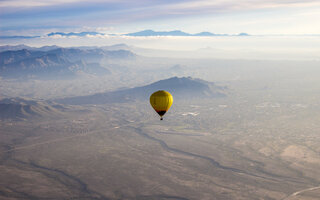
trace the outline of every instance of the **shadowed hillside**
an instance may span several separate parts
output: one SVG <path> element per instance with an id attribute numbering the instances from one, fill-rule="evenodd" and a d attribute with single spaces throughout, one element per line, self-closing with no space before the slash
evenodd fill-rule
<path id="1" fill-rule="evenodd" d="M 60 99 L 57 100 L 58 103 L 81 105 L 79 104 L 94 104 L 117 103 L 126 102 L 134 100 L 144 100 L 149 99 L 149 96 L 154 92 L 158 90 L 165 90 L 171 93 L 176 101 L 176 99 L 182 100 L 186 99 L 203 98 L 208 98 L 225 97 L 225 87 L 218 86 L 211 82 L 209 82 L 199 79 L 194 79 L 190 77 L 183 77 L 181 78 L 175 77 L 164 80 L 160 80 L 149 85 L 111 92 L 101 93 L 96 94 L 87 96 L 83 96 Z"/>
<path id="2" fill-rule="evenodd" d="M 95 75 L 106 75 L 111 73 L 109 69 L 101 65 L 101 60 L 122 60 L 133 59 L 137 56 L 128 50 L 105 50 L 98 48 L 88 49 L 66 48 L 62 48 L 50 49 L 54 47 L 50 47 L 48 51 L 40 50 L 35 51 L 26 49 L 0 52 L 0 76 L 4 78 L 28 78 L 32 77 L 41 78 L 50 78 L 57 79 L 73 77 L 80 73 Z"/>
<path id="3" fill-rule="evenodd" d="M 25 120 L 29 118 L 35 118 L 50 117 L 48 118 L 56 117 L 62 114 L 62 112 L 66 110 L 66 108 L 58 104 L 50 104 L 46 102 L 40 101 L 36 101 L 19 98 L 7 98 L 0 100 L 0 119 L 3 120 Z"/>

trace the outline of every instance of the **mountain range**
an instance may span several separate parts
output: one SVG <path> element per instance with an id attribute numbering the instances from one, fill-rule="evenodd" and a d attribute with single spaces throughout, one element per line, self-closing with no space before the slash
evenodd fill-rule
<path id="1" fill-rule="evenodd" d="M 14 51 L 26 49 L 26 50 L 35 51 L 50 51 L 55 49 L 64 48 L 56 45 L 37 47 L 33 47 L 22 44 L 19 45 L 8 45 L 0 46 L 0 52 L 9 51 Z M 84 50 L 101 49 L 107 51 L 127 50 L 129 51 L 131 50 L 130 46 L 126 45 L 127 44 L 119 43 L 121 44 L 117 44 L 109 46 L 103 46 L 99 47 L 95 46 L 84 46 L 70 47 L 67 49 L 79 49 Z"/>
<path id="2" fill-rule="evenodd" d="M 7 98 L 0 100 L 0 120 L 24 120 L 32 118 L 55 117 L 60 117 L 63 112 L 67 110 L 68 109 L 63 106 L 55 103 L 51 103 L 44 101 L 39 101 L 31 100 L 23 98 Z"/>
<path id="3" fill-rule="evenodd" d="M 219 86 L 214 83 L 205 81 L 200 79 L 196 79 L 189 77 L 184 77 L 180 78 L 176 77 L 174 77 L 167 79 L 158 81 L 151 84 L 139 87 L 132 88 L 120 90 L 115 91 L 111 92 L 100 93 L 92 95 L 72 97 L 68 98 L 58 99 L 54 101 L 64 104 L 78 105 L 85 104 L 94 104 L 117 103 L 121 103 L 133 101 L 138 100 L 148 100 L 150 95 L 154 92 L 158 90 L 165 90 L 171 93 L 175 100 L 187 100 L 199 98 L 208 98 L 225 97 L 227 89 L 226 87 Z"/>
<path id="4" fill-rule="evenodd" d="M 222 34 L 217 34 L 209 32 L 202 32 L 194 34 L 187 33 L 179 30 L 169 31 L 158 31 L 148 30 L 144 30 L 142 31 L 131 33 L 126 34 L 124 35 L 131 36 L 249 36 L 249 34 L 245 33 L 241 33 L 236 35 Z"/>
<path id="5" fill-rule="evenodd" d="M 53 48 L 57 46 L 48 46 L 32 50 L 25 49 L 17 50 L 12 50 L 0 52 L 0 76 L 6 78 L 33 77 L 38 77 L 45 78 L 49 77 L 54 78 L 60 78 L 74 76 L 78 74 L 79 72 L 84 73 L 98 75 L 105 75 L 111 73 L 109 69 L 102 67 L 100 63 L 102 59 L 112 60 L 113 59 L 133 59 L 137 56 L 130 51 L 124 50 L 117 50 L 111 51 L 98 48 L 89 49 L 67 48 Z"/>
<path id="6" fill-rule="evenodd" d="M 213 36 L 251 36 L 247 33 L 231 34 L 220 34 L 208 32 L 201 32 L 193 34 L 181 31 L 182 30 L 164 31 L 156 31 L 148 29 L 149 30 L 144 30 L 142 31 L 123 34 L 108 34 L 96 32 L 71 32 L 67 33 L 61 32 L 53 32 L 49 33 L 44 36 L 38 36 L 40 35 L 32 36 L 0 36 L 0 39 L 29 39 L 42 37 L 63 36 L 67 37 L 74 36 L 80 37 L 91 36 L 96 36 L 100 35 L 101 36 L 105 35 L 114 36 L 166 36 L 204 36 L 208 37 Z"/>
<path id="7" fill-rule="evenodd" d="M 82 32 L 78 33 L 72 32 L 68 33 L 60 32 L 52 32 L 48 34 L 47 35 L 48 37 L 57 35 L 62 36 L 78 36 L 82 37 L 84 36 L 91 35 L 95 36 L 96 35 L 104 35 L 103 33 L 93 32 Z"/>
<path id="8" fill-rule="evenodd" d="M 36 47 L 32 47 L 22 44 L 18 45 L 8 45 L 0 46 L 0 52 L 9 51 L 15 51 L 24 49 L 28 50 L 37 51 L 49 51 L 54 49 L 61 48 L 61 47 L 55 45 L 49 46 Z"/>

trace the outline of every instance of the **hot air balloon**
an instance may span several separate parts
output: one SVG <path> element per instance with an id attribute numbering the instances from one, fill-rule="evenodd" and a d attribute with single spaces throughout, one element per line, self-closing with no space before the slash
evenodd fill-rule
<path id="1" fill-rule="evenodd" d="M 168 111 L 171 106 L 173 102 L 173 98 L 171 94 L 168 92 L 163 90 L 159 90 L 159 91 L 153 93 L 150 97 L 150 103 L 151 105 L 154 109 L 160 116 L 161 117 L 160 120 L 163 120 L 163 115 Z"/>

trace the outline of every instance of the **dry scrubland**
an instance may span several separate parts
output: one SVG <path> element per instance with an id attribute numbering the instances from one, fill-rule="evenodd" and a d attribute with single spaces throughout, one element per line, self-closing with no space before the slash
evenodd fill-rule
<path id="1" fill-rule="evenodd" d="M 175 76 L 189 76 L 215 82 L 219 85 L 228 87 L 225 98 L 219 98 L 178 101 L 174 98 L 173 106 L 161 122 L 147 100 L 138 102 L 83 106 L 64 106 L 66 109 L 33 109 L 38 115 L 34 116 L 21 113 L 25 120 L 16 121 L 4 120 L 0 121 L 0 199 L 128 199 L 151 200 L 155 199 L 200 200 L 244 200 L 253 199 L 276 200 L 319 199 L 320 173 L 320 104 L 319 61 L 208 60 L 147 58 L 140 58 L 129 63 L 105 63 L 113 73 L 99 78 L 93 76 L 79 77 L 73 80 L 38 80 L 32 79 L 24 81 L 0 79 L 0 89 L 2 97 L 18 96 L 39 99 L 51 99 L 82 95 L 86 95 L 128 87 L 137 87 Z"/>
<path id="2" fill-rule="evenodd" d="M 227 98 L 175 102 L 164 121 L 160 121 L 147 102 L 137 102 L 130 104 L 115 104 L 91 106 L 68 106 L 69 110 L 58 117 L 30 119 L 23 121 L 0 121 L 0 148 L 0 195 L 1 199 L 183 199 L 279 199 L 294 200 L 303 199 L 319 199 L 320 189 L 314 187 L 320 186 L 320 161 L 319 132 L 320 106 L 315 97 L 306 91 L 300 96 L 290 92 L 261 90 L 250 90 L 247 84 L 228 85 L 233 91 Z"/>

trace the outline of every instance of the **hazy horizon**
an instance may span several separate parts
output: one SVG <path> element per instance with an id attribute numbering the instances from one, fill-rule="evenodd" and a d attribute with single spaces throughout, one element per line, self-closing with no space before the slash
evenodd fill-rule
<path id="1" fill-rule="evenodd" d="M 135 53 L 147 56 L 158 57 L 176 57 L 181 58 L 185 57 L 200 58 L 226 59 L 271 60 L 319 60 L 320 56 L 320 37 L 314 36 L 233 36 L 195 37 L 197 36 L 186 36 L 188 37 L 176 36 L 148 37 L 118 36 L 85 36 L 83 37 L 61 37 L 53 38 L 49 37 L 26 39 L 16 39 L 2 40 L 4 45 L 16 45 L 23 44 L 31 46 L 38 47 L 49 45 L 55 45 L 63 47 L 95 46 L 100 47 L 120 44 L 124 44 L 135 47 Z M 147 54 L 140 49 L 162 50 L 159 53 Z"/>

